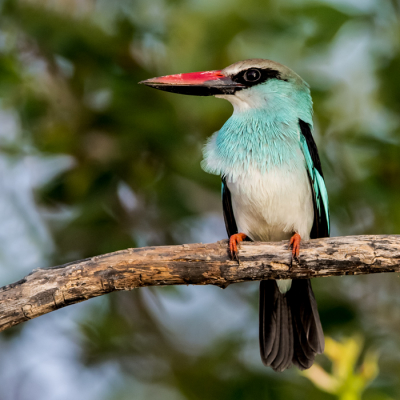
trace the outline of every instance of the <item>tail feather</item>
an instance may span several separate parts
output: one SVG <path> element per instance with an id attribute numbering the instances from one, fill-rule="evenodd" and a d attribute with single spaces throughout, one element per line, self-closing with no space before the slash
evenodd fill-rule
<path id="1" fill-rule="evenodd" d="M 312 290 L 310 280 L 293 280 L 291 289 L 285 294 L 281 294 L 274 279 L 260 282 L 260 328 L 259 332 L 261 357 L 264 364 L 271 367 L 276 371 L 282 371 L 290 367 L 292 363 L 301 369 L 306 369 L 312 366 L 316 354 L 324 352 L 324 338 L 316 303 Z"/>
<path id="2" fill-rule="evenodd" d="M 272 368 L 273 368 L 277 371 L 282 371 L 286 369 L 290 366 L 292 362 L 293 352 L 293 331 L 291 328 L 291 310 L 287 303 L 287 299 L 286 296 L 280 296 L 281 310 L 280 338 L 279 348 L 278 353 L 276 357 L 271 364 Z"/>
<path id="3" fill-rule="evenodd" d="M 263 343 L 263 347 L 262 354 L 264 354 L 266 365 L 270 365 L 276 357 L 279 349 L 280 338 L 279 334 L 280 330 L 281 304 L 279 296 L 275 291 L 263 291 L 263 298 L 266 303 L 265 312 L 261 313 L 261 307 L 260 310 L 260 317 L 263 321 L 262 326 L 260 323 L 260 330 L 263 329 L 263 336 L 267 338 Z"/>
<path id="4" fill-rule="evenodd" d="M 278 299 L 278 293 L 270 287 L 270 289 L 264 286 L 268 286 L 270 281 L 262 281 L 261 284 L 263 288 L 260 287 L 260 296 L 259 319 L 259 337 L 264 339 L 260 341 L 260 349 L 262 360 L 266 360 L 271 351 L 275 341 L 276 333 L 276 327 L 277 323 L 276 318 L 276 308 L 275 304 Z"/>
<path id="5" fill-rule="evenodd" d="M 312 290 L 311 283 L 312 282 L 308 281 L 308 287 L 309 291 L 310 303 L 314 317 L 315 325 L 315 329 L 312 333 L 315 337 L 312 336 L 310 331 L 310 337 L 313 337 L 313 343 L 315 339 L 315 347 L 312 348 L 319 354 L 324 352 L 325 344 L 323 330 L 320 320 L 317 305 L 314 294 Z"/>
<path id="6" fill-rule="evenodd" d="M 275 340 L 273 344 L 272 350 L 267 359 L 267 363 L 274 364 L 279 364 L 280 360 L 279 350 L 283 348 L 283 338 L 280 334 L 282 327 L 283 320 L 285 311 L 282 306 L 282 302 L 280 297 L 277 300 L 276 319 L 276 323 Z"/>

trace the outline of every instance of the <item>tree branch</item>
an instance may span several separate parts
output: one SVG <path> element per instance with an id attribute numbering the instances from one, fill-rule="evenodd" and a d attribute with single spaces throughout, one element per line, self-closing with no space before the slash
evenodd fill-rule
<path id="1" fill-rule="evenodd" d="M 270 243 L 254 242 L 243 242 L 239 254 L 239 262 L 230 260 L 227 251 L 227 240 L 209 244 L 196 244 L 129 249 L 82 260 L 47 269 L 37 269 L 20 281 L 0 288 L 0 331 L 63 307 L 117 290 L 130 290 L 138 287 L 189 284 L 201 285 L 212 284 L 224 288 L 233 283 L 269 279 L 305 278 L 338 275 L 350 275 L 400 271 L 400 236 L 353 236 L 318 239 L 302 242 L 299 263 L 292 263 L 287 241 Z"/>

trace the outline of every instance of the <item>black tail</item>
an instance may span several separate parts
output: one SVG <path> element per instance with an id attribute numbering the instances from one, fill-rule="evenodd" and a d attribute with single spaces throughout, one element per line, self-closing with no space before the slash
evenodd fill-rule
<path id="1" fill-rule="evenodd" d="M 302 370 L 310 368 L 314 361 L 315 355 L 324 351 L 324 337 L 315 299 L 309 279 L 298 279 L 292 281 L 292 286 L 286 294 L 281 294 L 275 280 L 265 280 L 260 282 L 259 332 L 261 358 L 265 366 L 270 366 L 276 371 L 282 371 L 290 367 L 292 363 Z"/>

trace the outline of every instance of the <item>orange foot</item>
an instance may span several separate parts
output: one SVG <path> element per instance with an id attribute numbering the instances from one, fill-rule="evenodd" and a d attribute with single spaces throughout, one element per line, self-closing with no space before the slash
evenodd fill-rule
<path id="1" fill-rule="evenodd" d="M 292 256 L 298 258 L 299 256 L 300 247 L 301 237 L 298 233 L 296 233 L 291 237 L 289 247 L 292 246 Z"/>
<path id="2" fill-rule="evenodd" d="M 247 237 L 244 233 L 239 233 L 231 236 L 229 240 L 229 246 L 232 259 L 236 259 L 237 261 L 237 255 L 238 249 L 237 245 Z"/>

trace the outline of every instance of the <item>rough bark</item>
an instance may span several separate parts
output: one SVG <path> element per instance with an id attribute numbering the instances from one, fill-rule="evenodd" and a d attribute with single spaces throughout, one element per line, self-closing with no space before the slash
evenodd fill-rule
<path id="1" fill-rule="evenodd" d="M 239 262 L 230 260 L 227 249 L 227 241 L 208 244 L 196 244 L 129 249 L 82 260 L 47 269 L 38 269 L 19 281 L 0 288 L 0 331 L 30 319 L 69 305 L 118 290 L 130 290 L 138 287 L 188 284 L 201 285 L 212 284 L 224 288 L 232 283 L 268 279 L 305 278 L 338 275 L 350 275 L 400 271 L 400 235 L 389 236 L 357 236 L 317 239 L 302 243 L 299 262 L 292 262 L 287 242 L 264 243 L 260 242 L 245 242 L 240 245 Z"/>

